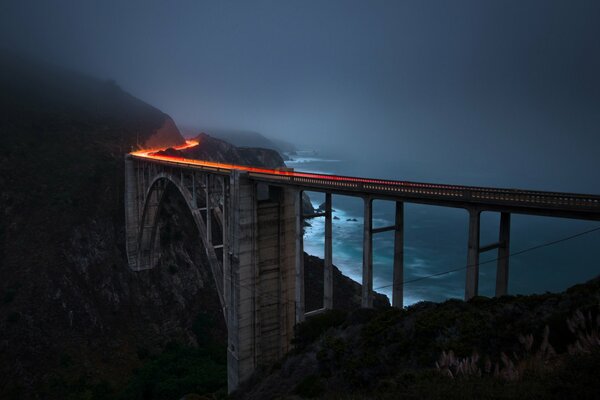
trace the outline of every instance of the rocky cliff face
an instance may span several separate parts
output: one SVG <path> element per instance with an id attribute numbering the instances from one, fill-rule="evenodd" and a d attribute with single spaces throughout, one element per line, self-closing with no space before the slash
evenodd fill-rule
<path id="1" fill-rule="evenodd" d="M 305 307 L 306 311 L 316 310 L 323 307 L 323 280 L 324 263 L 323 259 L 304 253 L 305 265 Z M 361 285 L 343 274 L 334 264 L 333 269 L 333 309 L 349 311 L 359 308 L 361 303 L 361 295 L 362 289 Z M 384 295 L 375 292 L 373 302 L 374 308 L 384 308 L 390 306 L 389 299 Z"/>
<path id="2" fill-rule="evenodd" d="M 237 147 L 223 140 L 211 136 L 205 133 L 201 133 L 193 139 L 198 140 L 200 145 L 182 150 L 169 149 L 161 153 L 196 159 L 205 160 L 249 166 L 261 166 L 269 168 L 276 168 L 285 167 L 284 161 L 280 154 L 275 150 L 262 148 L 244 147 Z"/>

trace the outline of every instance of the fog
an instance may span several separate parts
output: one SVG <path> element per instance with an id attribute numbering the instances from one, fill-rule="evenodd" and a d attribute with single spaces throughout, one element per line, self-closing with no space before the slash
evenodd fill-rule
<path id="1" fill-rule="evenodd" d="M 179 126 L 254 131 L 347 161 L 346 174 L 451 183 L 582 192 L 600 194 L 600 128 L 600 1 L 587 1 L 349 1 L 315 1 L 176 1 L 93 2 L 89 1 L 3 1 L 0 6 L 0 46 L 6 51 L 14 51 L 105 79 L 114 79 L 121 87 L 171 115 Z M 585 268 L 588 275 L 597 270 L 595 262 Z"/>
<path id="2" fill-rule="evenodd" d="M 0 33 L 2 47 L 108 79 L 115 79 L 123 88 L 170 114 L 179 125 L 252 130 L 309 148 L 340 153 L 357 160 L 367 168 L 398 178 L 570 190 L 600 193 L 597 176 L 600 115 L 600 4 L 596 1 L 513 1 L 491 2 L 469 1 L 429 1 L 175 2 L 4 1 L 0 7 Z"/>

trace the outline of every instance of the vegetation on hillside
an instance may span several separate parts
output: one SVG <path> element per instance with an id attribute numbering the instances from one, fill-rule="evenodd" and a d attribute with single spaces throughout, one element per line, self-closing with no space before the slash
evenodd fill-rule
<path id="1" fill-rule="evenodd" d="M 252 383 L 240 390 L 236 397 L 246 399 L 285 398 L 290 395 L 308 398 L 343 399 L 380 398 L 384 399 L 407 398 L 481 399 L 488 398 L 595 398 L 600 391 L 600 381 L 596 378 L 600 362 L 600 278 L 587 283 L 575 286 L 563 293 L 526 296 L 507 296 L 492 299 L 479 297 L 467 302 L 452 299 L 442 303 L 421 302 L 403 310 L 389 308 L 381 310 L 332 311 L 309 320 L 297 327 L 296 350 L 275 367 L 256 376 Z"/>

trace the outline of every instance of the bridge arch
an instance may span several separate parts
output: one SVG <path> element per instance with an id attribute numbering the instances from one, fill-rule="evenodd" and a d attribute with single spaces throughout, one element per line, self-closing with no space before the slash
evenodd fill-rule
<path id="1" fill-rule="evenodd" d="M 160 172 L 152 178 L 143 197 L 143 203 L 139 220 L 139 229 L 137 235 L 137 270 L 142 270 L 154 268 L 160 258 L 159 225 L 159 216 L 164 203 L 166 193 L 169 186 L 176 188 L 175 192 L 182 197 L 193 219 L 199 235 L 202 247 L 205 251 L 211 273 L 214 280 L 226 325 L 228 324 L 227 307 L 223 292 L 223 267 L 217 256 L 213 246 L 208 239 L 206 219 L 211 217 L 212 212 L 207 208 L 203 216 L 194 195 L 184 183 L 182 179 L 168 172 Z"/>

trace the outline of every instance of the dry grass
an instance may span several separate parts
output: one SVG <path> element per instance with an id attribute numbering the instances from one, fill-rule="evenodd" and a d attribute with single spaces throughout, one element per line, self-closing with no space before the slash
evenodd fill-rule
<path id="1" fill-rule="evenodd" d="M 549 341 L 550 329 L 546 324 L 538 347 L 532 334 L 519 335 L 518 339 L 522 347 L 522 352 L 509 354 L 502 352 L 498 360 L 494 362 L 488 357 L 481 357 L 476 351 L 469 357 L 456 357 L 453 351 L 443 351 L 435 365 L 438 371 L 443 375 L 453 379 L 460 378 L 479 378 L 485 376 L 490 376 L 512 382 L 522 380 L 525 375 L 543 375 L 555 369 L 561 362 L 561 354 L 559 356 Z M 595 313 L 589 312 L 585 314 L 578 309 L 566 322 L 569 329 L 575 337 L 575 342 L 567 346 L 568 355 L 588 355 L 600 351 L 600 312 Z"/>

